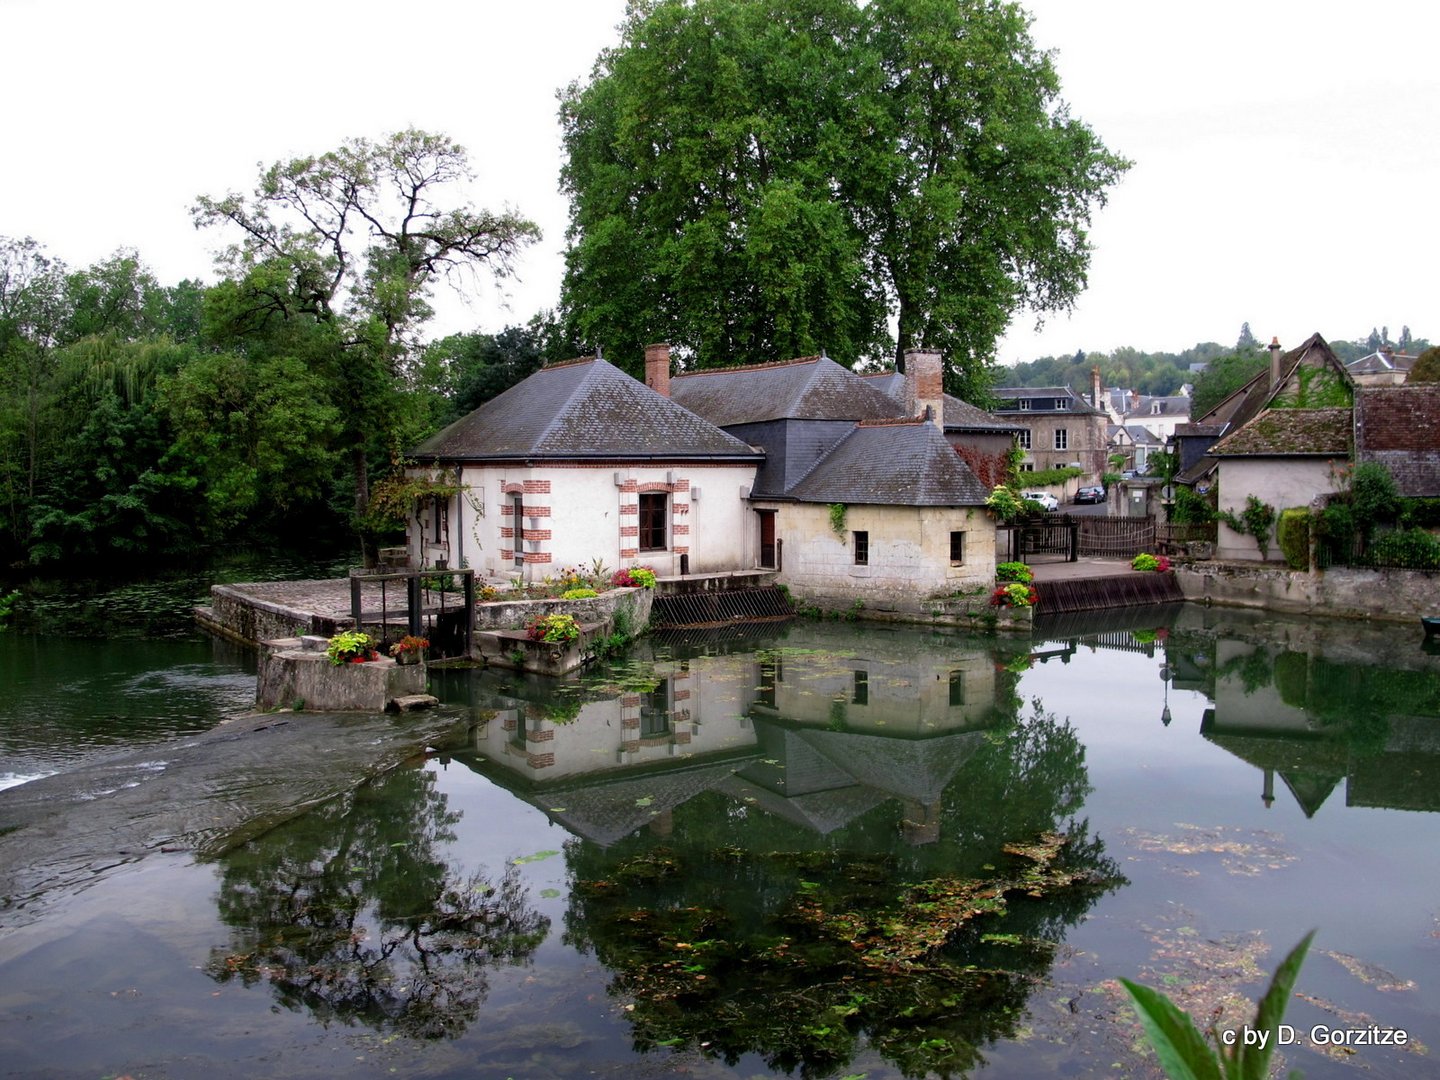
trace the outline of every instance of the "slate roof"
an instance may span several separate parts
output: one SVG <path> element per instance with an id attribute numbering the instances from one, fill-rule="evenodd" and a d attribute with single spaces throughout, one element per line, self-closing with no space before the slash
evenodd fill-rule
<path id="1" fill-rule="evenodd" d="M 1217 457 L 1262 456 L 1350 455 L 1352 443 L 1352 411 L 1349 407 L 1318 409 L 1267 409 L 1241 428 L 1227 436 L 1211 448 L 1210 454 Z"/>
<path id="2" fill-rule="evenodd" d="M 1352 375 L 1387 374 L 1395 372 L 1409 372 L 1418 357 L 1410 354 L 1380 350 L 1346 363 L 1346 368 Z"/>
<path id="3" fill-rule="evenodd" d="M 599 358 L 545 367 L 418 445 L 410 455 L 421 460 L 474 461 L 524 458 L 547 459 L 633 460 L 637 458 L 758 460 L 762 455 L 747 445 Z"/>
<path id="4" fill-rule="evenodd" d="M 1362 388 L 1356 394 L 1355 430 L 1357 461 L 1383 464 L 1389 470 L 1403 496 L 1440 496 L 1440 384 L 1417 383 L 1397 386 Z"/>
<path id="5" fill-rule="evenodd" d="M 1011 413 L 1099 415 L 1103 411 L 1096 408 L 1084 397 L 1067 386 L 1048 387 L 994 388 L 993 393 L 998 400 L 995 412 L 1007 414 Z M 1053 401 L 1060 398 L 1069 398 L 1069 406 L 1058 410 L 1053 407 Z M 1030 409 L 1022 409 L 1019 403 L 1021 399 L 1028 399 L 1031 403 Z"/>
<path id="6" fill-rule="evenodd" d="M 719 427 L 784 419 L 864 420 L 898 418 L 904 411 L 892 398 L 828 357 L 820 356 L 766 365 L 708 370 L 672 377 L 670 385 L 673 400 Z"/>
<path id="7" fill-rule="evenodd" d="M 804 502 L 883 505 L 938 506 L 984 505 L 990 495 L 934 424 L 917 420 L 868 425 L 862 423 L 817 461 L 816 465 L 783 496 Z"/>
<path id="8" fill-rule="evenodd" d="M 943 421 L 946 430 L 1003 434 L 1016 433 L 1023 430 L 1022 426 L 1002 420 L 967 402 L 948 394 L 943 394 Z M 870 385 L 879 388 L 895 401 L 904 404 L 904 374 L 897 372 L 884 373 L 860 376 Z"/>

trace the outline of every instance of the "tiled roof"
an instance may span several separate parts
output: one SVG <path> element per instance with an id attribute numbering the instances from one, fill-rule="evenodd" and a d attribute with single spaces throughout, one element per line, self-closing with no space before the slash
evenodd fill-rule
<path id="1" fill-rule="evenodd" d="M 1359 462 L 1373 462 L 1386 465 L 1403 496 L 1440 496 L 1440 384 L 1421 383 L 1359 389 L 1356 395 L 1356 457 Z"/>
<path id="2" fill-rule="evenodd" d="M 785 497 L 807 502 L 883 505 L 938 506 L 983 505 L 990 495 L 932 422 L 907 422 L 858 426 L 818 461 L 815 467 L 785 493 Z"/>
<path id="3" fill-rule="evenodd" d="M 999 434 L 1014 433 L 1023 430 L 1022 426 L 1000 419 L 971 404 L 946 393 L 943 397 L 943 420 L 946 430 L 995 433 Z M 904 402 L 904 374 L 897 372 L 886 373 L 860 376 L 870 385 L 879 388 L 899 404 Z"/>
<path id="4" fill-rule="evenodd" d="M 706 458 L 758 460 L 760 455 L 745 444 L 670 399 L 661 396 L 600 358 L 544 368 L 418 445 L 410 455 L 421 460 L 565 459 L 630 459 L 653 456 L 682 459 Z"/>
<path id="5" fill-rule="evenodd" d="M 1267 409 L 1241 428 L 1223 439 L 1212 448 L 1211 454 L 1217 456 L 1253 456 L 1348 455 L 1351 449 L 1352 409 L 1340 407 L 1317 409 Z"/>
<path id="6" fill-rule="evenodd" d="M 709 370 L 673 377 L 670 386 L 674 400 L 719 427 L 782 419 L 870 420 L 900 417 L 904 409 L 881 390 L 829 358 L 822 356 L 767 365 Z"/>

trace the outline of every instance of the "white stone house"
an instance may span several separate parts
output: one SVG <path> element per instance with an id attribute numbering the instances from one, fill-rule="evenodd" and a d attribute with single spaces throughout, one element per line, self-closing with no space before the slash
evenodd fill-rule
<path id="1" fill-rule="evenodd" d="M 985 504 L 989 494 L 945 436 L 940 355 L 916 352 L 906 356 L 905 392 L 894 397 L 824 356 L 746 368 L 703 371 L 668 379 L 668 356 L 656 353 L 647 358 L 647 383 L 664 386 L 678 402 L 767 454 L 748 501 L 753 511 L 756 565 L 773 568 L 797 596 L 830 609 L 846 608 L 858 600 L 870 608 L 904 610 L 924 598 L 993 584 L 996 525 Z"/>
<path id="2" fill-rule="evenodd" d="M 752 563 L 746 542 L 749 513 L 745 500 L 764 455 L 650 389 L 598 357 L 546 367 L 420 444 L 410 453 L 418 472 L 447 480 L 459 493 L 423 502 L 409 528 L 408 546 L 413 565 L 471 567 L 489 578 L 539 580 L 564 567 L 588 568 L 598 560 L 610 569 L 647 564 L 661 576 L 737 569 Z"/>

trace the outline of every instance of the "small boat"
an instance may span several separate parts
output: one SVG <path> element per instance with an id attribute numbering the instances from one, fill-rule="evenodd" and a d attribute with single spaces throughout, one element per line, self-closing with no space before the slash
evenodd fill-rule
<path id="1" fill-rule="evenodd" d="M 1422 616 L 1420 619 L 1424 630 L 1426 639 L 1430 639 L 1440 633 L 1440 616 Z"/>

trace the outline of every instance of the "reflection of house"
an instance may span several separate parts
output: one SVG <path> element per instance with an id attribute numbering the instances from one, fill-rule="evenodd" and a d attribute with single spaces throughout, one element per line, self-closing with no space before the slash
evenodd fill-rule
<path id="1" fill-rule="evenodd" d="M 994 414 L 1022 426 L 1020 445 L 1027 453 L 1021 470 L 1044 470 L 1078 463 L 1089 479 L 1096 479 L 1107 470 L 1107 416 L 1103 411 L 1066 386 L 1037 388 L 998 388 L 993 391 L 998 401 Z"/>
<path id="2" fill-rule="evenodd" d="M 1262 774 L 1260 797 L 1269 807 L 1283 786 L 1308 817 L 1315 814 L 1343 779 L 1346 805 L 1440 812 L 1440 715 L 1411 715 L 1372 705 L 1377 698 L 1435 710 L 1440 677 L 1430 670 L 1396 670 L 1337 664 L 1291 651 L 1274 656 L 1262 647 L 1224 640 L 1217 643 L 1217 676 L 1214 692 L 1215 707 L 1205 713 L 1200 731 L 1207 740 L 1255 766 Z M 1388 696 L 1378 688 L 1382 683 L 1392 689 Z M 1406 693 L 1392 693 L 1400 685 Z"/>
<path id="3" fill-rule="evenodd" d="M 571 831 L 601 844 L 610 844 L 643 826 L 667 828 L 669 811 L 708 790 L 826 835 L 888 801 L 899 800 L 904 830 L 917 843 L 937 838 L 941 795 L 961 767 L 986 743 L 986 730 L 1000 721 L 994 660 L 986 653 L 941 648 L 916 652 L 913 638 L 880 631 L 868 639 L 864 658 L 841 653 L 831 627 L 794 627 L 782 646 L 765 651 L 758 675 L 754 653 L 660 661 L 630 674 L 624 687 L 593 691 L 581 706 L 562 696 L 527 701 L 511 697 L 512 689 L 483 694 L 475 703 L 488 718 L 477 726 L 472 752 L 456 757 L 492 776 Z"/>

